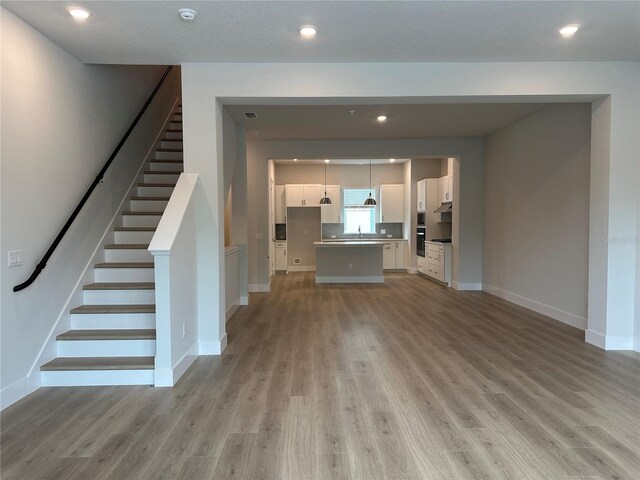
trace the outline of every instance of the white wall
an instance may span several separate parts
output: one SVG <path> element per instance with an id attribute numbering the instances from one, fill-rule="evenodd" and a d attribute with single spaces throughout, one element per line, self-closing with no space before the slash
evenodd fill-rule
<path id="1" fill-rule="evenodd" d="M 249 194 L 249 285 L 269 285 L 268 258 L 269 254 L 268 229 L 268 200 L 267 163 L 270 158 L 398 158 L 458 156 L 464 166 L 461 170 L 464 192 L 458 200 L 463 206 L 458 212 L 462 217 L 463 229 L 454 244 L 454 255 L 453 278 L 463 284 L 480 284 L 482 279 L 482 237 L 483 139 L 453 139 L 395 140 L 258 141 L 248 142 L 247 147 Z M 403 171 L 398 169 L 397 183 L 404 183 Z M 440 165 L 438 161 L 434 166 L 434 174 L 440 171 Z M 263 233 L 263 240 L 257 240 L 258 233 Z M 368 183 L 368 175 L 361 180 Z"/>
<path id="2" fill-rule="evenodd" d="M 163 67 L 128 67 L 84 65 L 4 8 L 1 12 L 2 71 L 1 108 L 1 230 L 0 265 L 2 293 L 1 326 L 1 386 L 4 405 L 21 397 L 38 386 L 39 374 L 35 360 L 60 316 L 67 301 L 143 161 L 165 117 L 159 111 L 147 117 L 148 122 L 135 132 L 92 197 L 37 281 L 25 291 L 13 293 L 11 288 L 28 277 L 120 139 L 159 79 Z M 7 250 L 23 250 L 24 266 L 7 269 Z M 30 386 L 27 376 L 32 369 L 37 373 Z"/>
<path id="3" fill-rule="evenodd" d="M 585 330 L 587 324 L 588 265 L 589 247 L 589 208 L 591 104 L 565 104 L 549 106 L 489 136 L 486 141 L 485 160 L 485 223 L 484 288 L 488 291 Z"/>
<path id="4" fill-rule="evenodd" d="M 215 183 L 215 173 L 222 163 L 220 147 L 222 140 L 221 119 L 217 114 L 217 102 L 255 104 L 260 103 L 307 104 L 408 103 L 520 102 L 525 101 L 544 103 L 568 101 L 593 101 L 604 97 L 609 107 L 608 116 L 604 114 L 592 133 L 591 205 L 601 205 L 598 209 L 590 209 L 590 238 L 589 329 L 595 333 L 587 340 L 604 348 L 631 348 L 636 310 L 636 286 L 639 158 L 637 133 L 640 129 L 640 98 L 637 93 L 640 82 L 640 62 L 476 62 L 460 63 L 347 64 L 306 64 L 304 70 L 297 64 L 196 63 L 183 65 L 183 85 L 185 113 L 185 169 L 203 173 L 212 208 L 223 205 L 222 188 Z M 460 171 L 464 173 L 453 190 L 461 192 L 460 215 L 469 216 L 470 222 L 457 222 L 482 233 L 482 215 L 474 217 L 462 206 L 481 193 L 465 180 L 466 169 L 461 156 Z M 460 265 L 476 259 L 473 271 L 482 269 L 481 240 L 460 231 Z M 592 265 L 598 265 L 607 273 L 596 277 Z M 629 238 L 637 241 L 613 243 L 613 238 Z M 214 213 L 216 221 L 223 217 L 222 209 Z M 215 139 L 209 136 L 212 131 L 216 132 Z M 456 155 L 450 150 L 443 155 Z"/>

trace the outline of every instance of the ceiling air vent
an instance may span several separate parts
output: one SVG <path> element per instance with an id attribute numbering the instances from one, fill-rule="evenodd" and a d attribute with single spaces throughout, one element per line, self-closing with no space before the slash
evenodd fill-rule
<path id="1" fill-rule="evenodd" d="M 254 112 L 244 112 L 244 114 L 245 118 L 250 119 L 255 119 L 257 118 L 257 114 Z"/>

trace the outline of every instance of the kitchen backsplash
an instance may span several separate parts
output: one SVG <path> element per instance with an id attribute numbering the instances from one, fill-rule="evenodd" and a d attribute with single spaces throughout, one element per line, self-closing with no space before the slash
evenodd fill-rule
<path id="1" fill-rule="evenodd" d="M 364 234 L 362 238 L 392 238 L 403 239 L 403 223 L 378 223 L 376 226 L 376 234 Z M 346 239 L 359 238 L 359 234 L 343 234 L 344 224 L 340 223 L 324 223 L 322 226 L 322 239 L 330 239 L 334 238 L 339 239 Z M 382 229 L 386 230 L 384 234 L 380 233 Z"/>

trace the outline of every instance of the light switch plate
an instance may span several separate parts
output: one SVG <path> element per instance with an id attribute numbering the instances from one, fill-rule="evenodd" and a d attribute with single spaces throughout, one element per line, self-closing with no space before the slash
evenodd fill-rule
<path id="1" fill-rule="evenodd" d="M 381 234 L 385 234 L 386 233 L 386 229 L 381 229 Z"/>
<path id="2" fill-rule="evenodd" d="M 256 239 L 259 240 L 263 240 L 263 235 L 262 233 L 258 233 L 256 236 Z"/>
<path id="3" fill-rule="evenodd" d="M 23 265 L 23 251 L 21 250 L 15 250 L 13 251 L 9 251 L 8 254 L 8 266 L 10 267 L 14 267 Z"/>

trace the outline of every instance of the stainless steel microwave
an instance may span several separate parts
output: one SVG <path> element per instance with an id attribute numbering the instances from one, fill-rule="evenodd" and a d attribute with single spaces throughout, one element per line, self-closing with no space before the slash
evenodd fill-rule
<path id="1" fill-rule="evenodd" d="M 417 226 L 426 226 L 426 212 L 417 212 Z"/>

